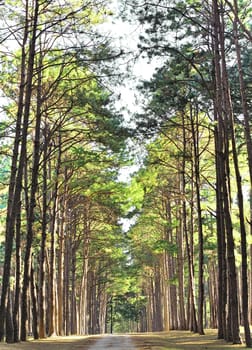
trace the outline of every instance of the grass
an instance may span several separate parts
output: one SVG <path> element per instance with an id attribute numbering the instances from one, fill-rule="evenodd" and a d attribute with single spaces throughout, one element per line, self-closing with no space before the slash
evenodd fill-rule
<path id="1" fill-rule="evenodd" d="M 135 336 L 134 339 L 137 349 L 142 350 L 199 350 L 210 349 L 227 350 L 240 349 L 245 347 L 245 344 L 239 345 L 234 345 L 226 342 L 226 341 L 217 339 L 217 334 L 216 330 L 206 330 L 205 335 L 201 336 L 197 334 L 192 333 L 188 331 L 171 331 L 167 333 L 154 333 L 146 335 L 144 334 Z"/>

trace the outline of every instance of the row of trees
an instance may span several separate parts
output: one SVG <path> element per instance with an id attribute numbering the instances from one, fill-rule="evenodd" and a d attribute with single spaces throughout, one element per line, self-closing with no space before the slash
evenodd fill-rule
<path id="1" fill-rule="evenodd" d="M 109 88 L 115 81 L 115 72 L 110 71 L 109 62 L 120 56 L 122 52 L 111 49 L 108 39 L 96 30 L 109 14 L 104 1 L 28 1 L 6 2 L 1 5 L 1 88 L 5 101 L 1 122 L 1 163 L 2 167 L 1 184 L 2 233 L 5 237 L 1 245 L 1 273 L 0 340 L 5 339 L 9 342 L 26 341 L 28 333 L 41 338 L 50 335 L 100 333 L 105 332 L 107 325 L 107 310 L 114 280 L 123 259 L 123 237 L 119 220 L 124 200 L 125 186 L 116 181 L 119 167 L 126 159 L 125 142 L 128 132 L 122 125 L 120 114 L 114 110 L 112 102 L 114 98 Z"/>
<path id="2" fill-rule="evenodd" d="M 205 1 L 183 1 L 173 2 L 165 1 L 150 2 L 144 6 L 134 6 L 133 10 L 145 30 L 140 39 L 140 50 L 150 58 L 157 57 L 162 58 L 162 66 L 157 69 L 151 80 L 144 82 L 139 86 L 144 95 L 144 114 L 136 116 L 138 128 L 145 136 L 149 136 L 146 161 L 143 168 L 135 177 L 132 185 L 143 199 L 134 208 L 137 218 L 130 232 L 133 244 L 133 258 L 136 264 L 141 264 L 142 287 L 147 298 L 147 329 L 187 329 L 204 334 L 204 326 L 218 327 L 218 336 L 234 343 L 241 343 L 239 325 L 244 325 L 246 346 L 252 346 L 249 326 L 251 322 L 251 251 L 250 247 L 252 202 L 251 197 L 252 172 L 251 151 L 251 103 L 250 64 L 251 36 L 250 32 L 251 6 L 250 2 L 221 0 Z"/>

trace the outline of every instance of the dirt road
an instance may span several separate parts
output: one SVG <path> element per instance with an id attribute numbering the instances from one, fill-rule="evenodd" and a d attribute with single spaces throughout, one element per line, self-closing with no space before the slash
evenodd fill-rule
<path id="1" fill-rule="evenodd" d="M 87 349 L 90 350 L 99 350 L 103 349 L 120 350 L 136 350 L 136 348 L 133 343 L 131 339 L 128 335 L 120 336 L 110 335 L 106 335 L 108 336 L 104 336 L 96 341 L 92 346 Z"/>

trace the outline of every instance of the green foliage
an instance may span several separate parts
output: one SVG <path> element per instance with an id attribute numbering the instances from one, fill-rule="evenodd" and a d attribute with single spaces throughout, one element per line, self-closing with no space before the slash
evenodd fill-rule
<path id="1" fill-rule="evenodd" d="M 127 293 L 129 294 L 119 295 L 114 299 L 115 303 L 115 307 L 114 310 L 117 315 L 117 313 L 125 320 L 127 320 L 138 321 L 141 314 L 141 312 L 144 307 L 146 302 L 145 297 L 139 297 L 133 293 Z"/>
<path id="2" fill-rule="evenodd" d="M 172 256 L 177 254 L 177 245 L 173 243 L 169 242 L 166 240 L 157 240 L 154 244 L 153 250 L 155 251 L 153 252 L 161 253 L 166 252 L 170 255 Z"/>

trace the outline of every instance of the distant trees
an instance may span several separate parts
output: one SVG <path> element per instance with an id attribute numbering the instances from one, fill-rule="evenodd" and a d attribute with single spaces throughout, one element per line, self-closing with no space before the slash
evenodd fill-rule
<path id="1" fill-rule="evenodd" d="M 136 177 L 132 185 L 135 189 L 135 181 L 143 196 L 143 205 L 139 212 L 137 222 L 131 229 L 133 260 L 138 265 L 143 265 L 144 286 L 147 282 L 145 269 L 149 266 L 151 279 L 157 276 L 156 282 L 161 290 L 162 301 L 155 300 L 152 305 L 161 305 L 168 308 L 160 313 L 161 321 L 158 330 L 169 329 L 190 329 L 198 332 L 198 318 L 195 313 L 199 310 L 196 300 L 196 296 L 199 292 L 195 286 L 199 286 L 195 279 L 197 275 L 199 260 L 200 243 L 197 232 L 199 227 L 198 220 L 198 208 L 195 202 L 197 191 L 193 180 L 195 176 L 193 141 L 191 123 L 189 119 L 185 124 L 185 113 L 180 113 L 169 120 L 162 129 L 162 134 L 147 147 L 148 153 L 144 169 Z M 214 191 L 208 180 L 211 180 L 213 162 L 207 158 L 209 148 L 213 148 L 213 135 L 209 131 L 205 122 L 205 116 L 201 115 L 198 121 L 199 150 L 201 157 L 199 164 L 201 188 L 204 185 L 204 191 L 209 197 L 209 201 L 202 202 L 202 230 L 207 230 L 210 240 L 214 239 L 213 233 L 214 221 L 206 205 L 213 205 Z M 209 271 L 209 279 L 216 281 L 216 276 L 212 275 L 212 264 L 215 260 L 208 257 L 209 252 L 214 256 L 215 244 L 208 246 L 204 239 L 203 245 L 204 259 L 204 270 Z M 156 311 L 150 309 L 149 317 L 156 319 Z M 151 301 L 153 290 L 145 291 L 148 296 L 147 300 Z M 215 310 L 211 315 L 213 327 L 216 321 L 214 314 Z M 144 251 L 141 244 L 146 246 Z M 211 295 L 214 299 L 217 294 Z M 147 330 L 154 329 L 150 326 Z M 142 251 L 141 256 L 138 249 Z M 139 248 L 134 248 L 135 244 Z M 209 259 L 208 264 L 205 259 Z M 203 306 L 207 305 L 203 301 Z M 204 286 L 206 282 L 204 277 Z"/>

